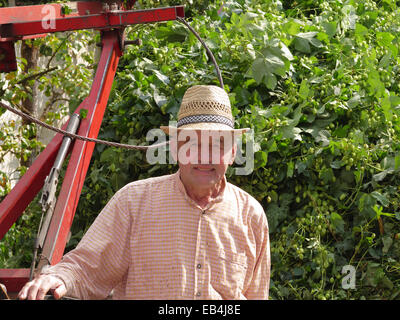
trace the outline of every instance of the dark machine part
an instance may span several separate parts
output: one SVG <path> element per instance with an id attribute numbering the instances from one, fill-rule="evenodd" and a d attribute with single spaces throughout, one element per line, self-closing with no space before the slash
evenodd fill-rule
<path id="1" fill-rule="evenodd" d="M 46 178 L 42 193 L 41 200 L 40 200 L 42 207 L 42 214 L 37 237 L 35 241 L 33 258 L 31 266 L 29 279 L 32 280 L 34 273 L 37 258 L 37 254 L 39 250 L 43 249 L 43 245 L 46 237 L 53 213 L 56 202 L 56 194 L 59 177 L 63 163 L 68 153 L 68 151 L 72 142 L 72 138 L 64 136 L 62 143 L 50 173 Z M 78 114 L 74 113 L 70 119 L 66 131 L 70 133 L 76 133 L 78 129 L 80 120 Z M 40 256 L 39 263 L 47 257 Z"/>

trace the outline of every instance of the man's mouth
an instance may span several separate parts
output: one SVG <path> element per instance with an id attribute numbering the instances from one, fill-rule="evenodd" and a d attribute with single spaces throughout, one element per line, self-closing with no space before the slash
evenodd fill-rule
<path id="1" fill-rule="evenodd" d="M 200 167 L 194 167 L 195 170 L 202 172 L 211 172 L 215 170 L 214 168 Z"/>

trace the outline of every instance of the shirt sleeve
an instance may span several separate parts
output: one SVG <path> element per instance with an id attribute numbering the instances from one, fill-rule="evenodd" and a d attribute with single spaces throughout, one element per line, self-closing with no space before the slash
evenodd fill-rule
<path id="1" fill-rule="evenodd" d="M 257 221 L 253 226 L 255 231 L 257 241 L 256 242 L 256 253 L 257 257 L 255 266 L 253 271 L 253 275 L 249 286 L 244 294 L 245 297 L 250 300 L 268 300 L 269 296 L 270 274 L 270 250 L 269 231 L 267 219 L 263 209 L 259 204 L 260 209 L 256 211 L 261 211 L 259 217 L 260 217 Z"/>
<path id="2" fill-rule="evenodd" d="M 131 220 L 127 209 L 125 196 L 121 191 L 122 189 L 114 195 L 92 224 L 78 245 L 75 249 L 67 253 L 59 263 L 47 269 L 41 273 L 52 274 L 64 281 L 67 289 L 67 295 L 81 299 L 103 299 L 107 297 L 118 282 L 122 280 L 128 269 L 129 257 L 129 245 Z"/>

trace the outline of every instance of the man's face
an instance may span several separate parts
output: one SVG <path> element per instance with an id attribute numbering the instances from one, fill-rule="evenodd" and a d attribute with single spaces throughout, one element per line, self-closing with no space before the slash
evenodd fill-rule
<path id="1" fill-rule="evenodd" d="M 182 180 L 194 188 L 211 188 L 221 181 L 229 165 L 233 163 L 236 152 L 236 144 L 234 140 L 234 136 L 232 132 L 207 131 L 179 131 L 177 138 L 177 162 L 178 160 Z"/>

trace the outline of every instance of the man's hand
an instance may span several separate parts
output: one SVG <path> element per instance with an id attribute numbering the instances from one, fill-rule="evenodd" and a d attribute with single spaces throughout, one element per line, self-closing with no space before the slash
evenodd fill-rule
<path id="1" fill-rule="evenodd" d="M 31 281 L 25 284 L 25 285 L 18 294 L 18 298 L 21 300 L 27 299 L 30 300 L 43 300 L 45 296 L 49 290 L 53 291 L 54 298 L 59 299 L 65 295 L 67 291 L 64 282 L 60 279 L 54 276 L 44 274 L 46 275 L 40 275 Z"/>

